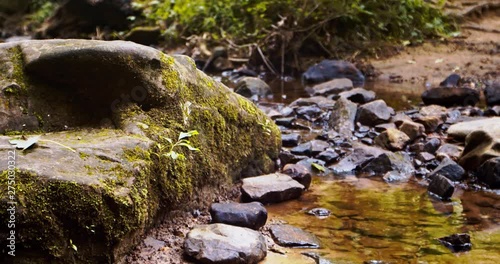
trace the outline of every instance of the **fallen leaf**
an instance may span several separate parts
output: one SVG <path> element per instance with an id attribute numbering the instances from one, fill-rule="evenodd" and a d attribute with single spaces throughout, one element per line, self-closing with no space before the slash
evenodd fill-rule
<path id="1" fill-rule="evenodd" d="M 40 138 L 40 136 L 35 136 L 25 140 L 19 139 L 15 139 L 9 140 L 9 143 L 16 146 L 17 149 L 22 149 L 23 151 L 29 148 L 36 143 L 37 143 Z"/>

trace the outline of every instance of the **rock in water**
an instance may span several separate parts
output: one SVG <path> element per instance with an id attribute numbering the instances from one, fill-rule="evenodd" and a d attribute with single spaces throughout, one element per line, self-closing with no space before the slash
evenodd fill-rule
<path id="1" fill-rule="evenodd" d="M 500 159 L 498 156 L 497 158 L 493 158 L 488 160 L 481 165 L 478 170 L 477 175 L 478 179 L 483 182 L 487 184 L 490 188 L 500 189 Z"/>
<path id="2" fill-rule="evenodd" d="M 365 104 L 359 107 L 357 113 L 356 121 L 361 123 L 363 125 L 369 126 L 373 126 L 384 123 L 388 122 L 390 120 L 391 116 L 394 112 L 394 110 L 386 105 L 385 101 L 381 100 L 377 100 Z"/>
<path id="3" fill-rule="evenodd" d="M 218 263 L 253 264 L 257 263 L 266 257 L 267 253 L 267 247 L 265 239 L 261 234 L 248 228 L 238 227 L 222 224 L 213 224 L 209 225 L 203 225 L 197 226 L 188 233 L 185 241 L 184 248 L 186 254 L 201 263 L 217 264 Z"/>
<path id="4" fill-rule="evenodd" d="M 448 88 L 446 87 L 439 87 L 426 90 L 422 95 L 422 100 L 426 105 L 430 105 L 434 104 L 448 107 L 456 105 L 460 105 L 465 106 L 470 105 L 474 106 L 479 100 L 480 95 L 479 91 L 471 88 L 459 87 Z"/>
<path id="5" fill-rule="evenodd" d="M 453 194 L 455 188 L 448 178 L 445 177 L 439 174 L 437 174 L 432 177 L 428 187 L 428 191 L 438 196 L 439 197 L 444 200 L 449 200 Z"/>
<path id="6" fill-rule="evenodd" d="M 165 207 L 183 209 L 188 206 L 207 206 L 218 194 L 214 191 L 231 184 L 233 180 L 273 172 L 281 143 L 279 130 L 254 104 L 196 69 L 193 60 L 184 56 L 172 57 L 154 49 L 129 42 L 118 41 L 60 40 L 46 40 L 0 44 L 0 87 L 8 88 L 0 92 L 0 132 L 21 131 L 29 138 L 29 134 L 42 132 L 42 140 L 23 154 L 18 152 L 16 178 L 17 197 L 22 197 L 16 216 L 16 227 L 24 233 L 15 241 L 24 247 L 16 248 L 16 262 L 32 263 L 45 259 L 55 262 L 75 262 L 108 263 L 121 261 L 125 253 L 134 247 L 138 237 L 163 215 L 168 212 Z M 173 149 L 178 154 L 183 154 L 185 158 L 174 159 L 166 155 L 170 146 L 169 140 L 176 141 L 182 133 L 195 129 L 199 134 L 190 138 L 192 146 L 200 148 L 202 152 L 195 152 L 183 147 Z M 6 157 L 13 146 L 9 143 L 13 136 L 0 136 L 0 154 Z M 8 163 L 1 162 L 2 179 L 7 179 Z M 67 245 L 70 237 L 78 248 L 78 255 Z M 0 234 L 8 234 L 7 225 L 1 225 Z M 0 214 L 0 222 L 7 222 L 8 214 Z M 7 189 L 7 182 L 1 180 L 0 189 Z M 8 203 L 0 203 L 0 210 L 5 211 Z M 93 223 L 95 234 L 89 230 L 89 223 Z M 72 149 L 67 148 L 43 139 L 57 142 Z M 265 132 L 261 126 L 268 121 Z M 189 199 L 191 195 L 198 196 L 196 200 Z"/>
<path id="7" fill-rule="evenodd" d="M 461 234 L 454 234 L 450 236 L 442 237 L 438 239 L 441 243 L 442 244 L 448 248 L 453 252 L 460 252 L 467 251 L 471 250 L 472 246 L 471 239 L 470 241 L 470 236 L 467 234 L 463 233 Z"/>
<path id="8" fill-rule="evenodd" d="M 350 79 L 355 87 L 363 87 L 364 85 L 365 78 L 361 72 L 351 63 L 345 61 L 335 60 L 324 60 L 319 63 L 310 67 L 309 67 L 307 71 L 303 73 L 302 78 L 303 83 L 308 84 L 313 84 L 322 83 L 334 79 L 342 78 L 346 78 Z"/>
<path id="9" fill-rule="evenodd" d="M 275 203 L 292 199 L 298 198 L 302 193 L 305 188 L 303 185 L 294 180 L 290 176 L 280 173 L 271 174 L 243 179 L 242 190 L 242 199 L 250 201 L 258 201 L 265 204 L 268 203 Z"/>
<path id="10" fill-rule="evenodd" d="M 290 225 L 280 224 L 275 224 L 270 226 L 270 231 L 272 236 L 276 243 L 281 246 L 288 247 L 311 248 L 320 248 L 320 242 L 316 236 L 301 229 Z"/>
<path id="11" fill-rule="evenodd" d="M 213 203 L 210 207 L 210 212 L 212 219 L 212 223 L 220 223 L 237 226 L 250 228 L 256 230 L 265 225 L 267 218 L 267 210 L 261 203 L 257 202 L 252 202 L 250 203 Z"/>
<path id="12" fill-rule="evenodd" d="M 335 102 L 333 108 L 332 113 L 328 122 L 330 127 L 336 131 L 343 137 L 347 138 L 351 138 L 355 127 L 355 121 L 357 110 L 358 109 L 356 104 L 342 97 Z"/>
<path id="13" fill-rule="evenodd" d="M 235 92 L 239 94 L 248 98 L 251 98 L 252 96 L 265 97 L 272 95 L 272 93 L 271 89 L 267 83 L 260 79 L 255 77 L 243 77 L 236 85 Z"/>

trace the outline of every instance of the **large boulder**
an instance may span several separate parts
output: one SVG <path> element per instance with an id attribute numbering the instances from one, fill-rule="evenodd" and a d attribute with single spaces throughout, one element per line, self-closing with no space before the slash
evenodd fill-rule
<path id="1" fill-rule="evenodd" d="M 131 4 L 132 0 L 68 0 L 63 2 L 50 18 L 46 21 L 39 33 L 40 36 L 46 38 L 53 38 L 57 37 L 64 38 L 77 38 L 83 33 L 92 33 L 96 31 L 96 27 L 99 27 L 114 30 L 125 30 L 130 22 L 127 18 L 133 14 Z"/>
<path id="2" fill-rule="evenodd" d="M 434 104 L 449 107 L 449 106 L 460 105 L 466 106 L 467 105 L 475 105 L 479 100 L 480 96 L 480 92 L 475 89 L 464 87 L 454 87 L 450 88 L 446 87 L 437 87 L 424 91 L 422 95 L 422 100 L 426 105 L 430 105 Z"/>
<path id="3" fill-rule="evenodd" d="M 491 158 L 500 157 L 500 117 L 495 117 L 486 119 L 464 122 L 452 125 L 448 130 L 448 134 L 449 136 L 458 140 L 465 140 L 465 147 L 460 157 L 459 162 L 465 169 L 476 169 L 484 162 Z"/>
<path id="4" fill-rule="evenodd" d="M 302 78 L 303 83 L 310 84 L 314 84 L 326 82 L 333 79 L 346 78 L 351 80 L 354 87 L 363 87 L 364 85 L 365 78 L 361 72 L 351 63 L 345 61 L 335 60 L 324 60 L 319 63 L 310 67 L 309 67 L 307 71 L 303 73 Z"/>
<path id="5" fill-rule="evenodd" d="M 6 158 L 14 148 L 8 141 L 17 137 L 4 134 L 23 134 L 34 145 L 24 151 L 17 151 L 15 169 L 10 171 L 7 162 L 0 163 L 0 189 L 7 189 L 9 175 L 15 172 L 16 232 L 16 261 L 21 263 L 64 262 L 104 263 L 119 262 L 127 251 L 135 246 L 143 232 L 170 210 L 205 206 L 236 179 L 274 172 L 274 160 L 278 158 L 281 140 L 279 130 L 255 105 L 197 70 L 193 61 L 185 56 L 172 57 L 154 49 L 129 42 L 118 41 L 110 42 L 79 40 L 50 40 L 0 44 L 0 134 L 0 153 Z M 8 222 L 6 195 L 2 196 L 0 207 L 0 222 Z M 189 143 L 171 148 L 175 141 L 189 138 Z M 5 224 L 0 229 L 1 236 L 6 238 L 10 231 Z M 12 259 L 0 259 L 1 263 L 7 263 Z M 269 123 L 264 131 L 261 123 Z M 30 134 L 39 134 L 40 138 L 33 138 Z M 19 147 L 28 142 L 19 141 Z"/>
<path id="6" fill-rule="evenodd" d="M 267 247 L 265 239 L 261 234 L 256 231 L 246 228 L 233 226 L 222 224 L 213 224 L 209 225 L 203 225 L 197 226 L 188 233 L 185 241 L 184 248 L 186 255 L 195 259 L 199 263 L 216 264 L 218 263 L 253 264 L 257 263 L 266 257 L 267 253 Z"/>
<path id="7" fill-rule="evenodd" d="M 260 79 L 255 77 L 244 77 L 238 81 L 235 88 L 235 92 L 239 94 L 248 98 L 250 98 L 254 96 L 262 97 L 266 97 L 272 95 L 272 92 L 270 87 L 267 83 Z"/>

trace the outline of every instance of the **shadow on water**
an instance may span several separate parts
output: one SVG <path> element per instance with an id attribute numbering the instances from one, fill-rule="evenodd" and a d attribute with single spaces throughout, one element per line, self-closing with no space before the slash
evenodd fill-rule
<path id="1" fill-rule="evenodd" d="M 322 248 L 316 251 L 326 258 L 341 263 L 361 263 L 368 260 L 381 260 L 391 263 L 499 263 L 500 257 L 500 193 L 457 191 L 451 202 L 438 201 L 428 195 L 425 188 L 415 183 L 408 183 L 396 185 L 366 178 L 348 177 L 348 181 L 330 180 L 316 177 L 310 190 L 298 200 L 268 206 L 270 219 L 280 219 L 304 229 L 318 236 L 322 243 Z M 452 253 L 438 242 L 437 238 L 463 232 L 470 233 L 472 242 L 472 250 L 464 253 Z M 319 219 L 304 212 L 315 207 L 323 207 L 331 210 L 331 216 L 325 219 Z M 293 249 L 301 252 L 305 250 Z"/>

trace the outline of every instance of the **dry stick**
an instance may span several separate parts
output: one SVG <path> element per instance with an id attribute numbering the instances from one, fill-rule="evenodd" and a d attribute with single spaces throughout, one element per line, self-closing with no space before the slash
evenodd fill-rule
<path id="1" fill-rule="evenodd" d="M 263 60 L 264 63 L 272 73 L 278 76 L 279 75 L 270 61 L 269 62 L 258 45 L 256 45 L 256 47 Z"/>

